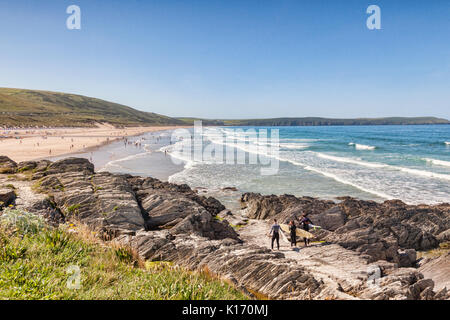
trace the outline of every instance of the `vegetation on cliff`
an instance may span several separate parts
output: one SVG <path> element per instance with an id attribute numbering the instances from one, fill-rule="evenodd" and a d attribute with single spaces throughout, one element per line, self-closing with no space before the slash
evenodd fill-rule
<path id="1" fill-rule="evenodd" d="M 202 119 L 188 118 L 179 118 L 179 119 L 191 124 L 197 120 L 202 120 L 204 125 L 231 126 L 337 126 L 360 125 L 415 125 L 438 124 L 450 124 L 449 120 L 433 117 L 398 117 L 376 118 L 337 119 L 313 117 L 303 117 L 301 118 L 282 118 L 260 119 L 247 119 L 225 120 Z"/>
<path id="2" fill-rule="evenodd" d="M 171 125 L 184 125 L 182 121 L 172 118 L 154 113 L 138 111 L 130 107 L 98 99 L 72 94 L 43 91 L 20 89 L 0 88 L 0 126 L 20 126 L 24 127 L 37 126 L 68 127 L 89 127 L 94 125 L 99 122 L 105 122 L 117 126 L 148 126 Z"/>

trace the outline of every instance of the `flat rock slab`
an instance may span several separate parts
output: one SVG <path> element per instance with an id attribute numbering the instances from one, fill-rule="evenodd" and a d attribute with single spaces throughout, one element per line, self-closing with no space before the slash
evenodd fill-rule
<path id="1" fill-rule="evenodd" d="M 419 271 L 427 278 L 432 279 L 435 283 L 435 289 L 440 290 L 444 288 L 450 289 L 450 251 L 438 257 L 424 259 L 420 264 Z"/>

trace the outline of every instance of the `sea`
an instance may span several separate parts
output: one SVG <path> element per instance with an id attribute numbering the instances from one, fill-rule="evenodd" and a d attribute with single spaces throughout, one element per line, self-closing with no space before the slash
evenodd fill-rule
<path id="1" fill-rule="evenodd" d="M 390 199 L 399 199 L 409 204 L 436 204 L 450 201 L 450 125 L 414 125 L 396 126 L 384 125 L 380 126 L 312 126 L 290 127 L 205 127 L 200 130 L 186 129 L 182 132 L 168 131 L 147 134 L 124 141 L 119 141 L 82 155 L 91 158 L 98 170 L 154 177 L 176 183 L 185 183 L 194 188 L 213 195 L 225 202 L 235 202 L 239 194 L 246 192 L 255 192 L 268 195 L 291 194 L 297 196 L 308 196 L 334 200 L 338 197 L 347 196 L 368 200 L 383 201 Z M 186 151 L 189 139 L 185 134 L 201 134 L 201 150 L 215 157 L 206 159 L 195 155 L 195 147 Z M 234 147 L 234 155 L 245 153 L 245 161 L 229 161 L 225 158 Z M 276 162 L 276 170 L 264 175 L 260 169 Z M 275 138 L 266 140 L 265 136 Z"/>

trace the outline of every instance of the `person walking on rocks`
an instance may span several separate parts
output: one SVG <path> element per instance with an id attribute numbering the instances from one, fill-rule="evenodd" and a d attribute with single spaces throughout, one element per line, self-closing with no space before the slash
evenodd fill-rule
<path id="1" fill-rule="evenodd" d="M 274 219 L 274 223 L 271 228 L 269 235 L 272 235 L 271 245 L 272 251 L 273 249 L 275 239 L 277 243 L 277 248 L 279 251 L 279 239 L 280 225 L 278 224 L 276 219 Z"/>
<path id="2" fill-rule="evenodd" d="M 308 217 L 306 213 L 304 213 L 300 222 L 302 226 L 305 231 L 309 232 L 310 226 L 311 224 L 312 226 L 312 222 Z M 304 238 L 305 247 L 306 245 L 307 247 L 310 241 L 308 238 Z"/>
<path id="3" fill-rule="evenodd" d="M 294 220 L 291 220 L 289 226 L 290 235 L 291 243 L 291 247 L 297 245 L 297 239 L 296 230 L 297 228 L 295 224 Z"/>

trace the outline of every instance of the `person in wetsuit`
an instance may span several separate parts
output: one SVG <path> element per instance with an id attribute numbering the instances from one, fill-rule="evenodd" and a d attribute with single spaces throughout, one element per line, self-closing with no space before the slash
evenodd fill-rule
<path id="1" fill-rule="evenodd" d="M 276 219 L 274 219 L 274 223 L 271 228 L 269 235 L 272 234 L 271 247 L 273 251 L 274 242 L 276 239 L 278 251 L 279 249 L 279 239 L 280 225 L 278 224 Z"/>
<path id="2" fill-rule="evenodd" d="M 307 216 L 307 214 L 303 214 L 302 219 L 301 218 L 300 222 L 302 226 L 305 231 L 309 232 L 310 226 L 308 225 L 312 224 L 312 222 Z M 306 245 L 307 247 L 310 241 L 308 238 L 304 238 L 305 247 Z"/>
<path id="3" fill-rule="evenodd" d="M 290 235 L 291 243 L 291 247 L 297 245 L 297 239 L 296 230 L 297 228 L 295 224 L 294 220 L 291 220 L 289 225 Z"/>

